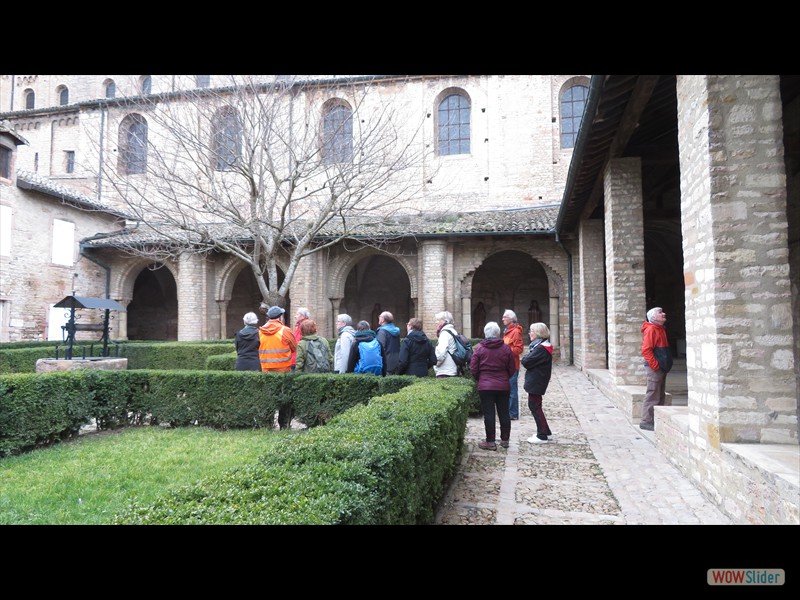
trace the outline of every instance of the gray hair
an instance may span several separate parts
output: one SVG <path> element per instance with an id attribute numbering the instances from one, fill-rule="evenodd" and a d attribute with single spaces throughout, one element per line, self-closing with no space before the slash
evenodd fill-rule
<path id="1" fill-rule="evenodd" d="M 541 322 L 537 322 L 530 325 L 530 330 L 537 338 L 546 339 L 550 339 L 550 331 L 546 324 Z"/>
<path id="2" fill-rule="evenodd" d="M 646 315 L 648 322 L 653 323 L 653 319 L 658 312 L 664 310 L 660 307 L 652 307 L 646 314 Z"/>
<path id="3" fill-rule="evenodd" d="M 306 318 L 310 318 L 311 317 L 310 312 L 307 308 L 303 307 L 297 309 L 296 314 L 296 315 L 300 315 Z"/>
<path id="4" fill-rule="evenodd" d="M 341 321 L 342 322 L 347 326 L 352 326 L 352 319 L 350 315 L 346 314 L 339 314 L 337 317 L 337 321 Z"/>
<path id="5" fill-rule="evenodd" d="M 513 322 L 517 322 L 517 318 L 516 314 L 513 310 L 509 309 L 506 309 L 503 314 L 503 317 L 507 317 L 511 319 L 512 319 Z"/>
<path id="6" fill-rule="evenodd" d="M 371 326 L 369 322 L 365 320 L 363 320 L 358 322 L 357 327 L 356 326 L 357 331 L 367 331 L 371 330 Z"/>
<path id="7" fill-rule="evenodd" d="M 392 313 L 388 311 L 383 311 L 379 316 L 380 320 L 381 319 L 386 323 L 392 323 L 394 318 L 393 317 Z"/>
<path id="8" fill-rule="evenodd" d="M 491 321 L 485 325 L 484 330 L 484 335 L 486 339 L 497 338 L 500 336 L 501 330 L 497 322 Z"/>
<path id="9" fill-rule="evenodd" d="M 249 325 L 253 325 L 258 323 L 258 319 L 257 315 L 253 312 L 249 312 L 244 315 L 243 320 L 244 324 Z"/>
<path id="10" fill-rule="evenodd" d="M 435 320 L 442 320 L 449 324 L 453 324 L 453 318 L 452 314 L 448 311 L 443 311 L 435 314 Z"/>

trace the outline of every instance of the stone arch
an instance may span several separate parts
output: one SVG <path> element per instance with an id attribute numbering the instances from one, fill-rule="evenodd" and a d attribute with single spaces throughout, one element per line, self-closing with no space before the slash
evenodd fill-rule
<path id="1" fill-rule="evenodd" d="M 168 269 L 176 281 L 178 281 L 178 273 L 176 265 L 171 262 L 158 261 L 144 257 L 138 257 L 124 265 L 113 278 L 112 287 L 112 297 L 119 301 L 126 302 L 132 300 L 135 280 L 138 276 L 141 270 L 152 264 L 157 263 L 161 264 L 163 268 Z"/>
<path id="2" fill-rule="evenodd" d="M 392 312 L 396 323 L 405 323 L 417 311 L 416 298 L 413 291 L 416 287 L 412 282 L 413 267 L 406 257 L 378 251 L 365 251 L 356 254 L 340 265 L 336 277 L 336 293 L 341 295 L 331 296 L 341 311 L 350 314 L 354 321 L 367 320 L 375 329 L 380 312 L 387 310 Z"/>
<path id="3" fill-rule="evenodd" d="M 127 319 L 127 338 L 131 340 L 178 340 L 178 300 L 177 285 L 178 279 L 175 272 L 165 262 L 149 261 L 137 261 L 139 270 L 128 269 L 124 285 L 128 288 Z M 158 263 L 159 268 L 153 270 L 147 267 Z"/>
<path id="4" fill-rule="evenodd" d="M 416 256 L 410 256 L 388 253 L 375 248 L 366 248 L 354 253 L 349 253 L 335 261 L 333 265 L 329 266 L 330 274 L 328 285 L 328 298 L 343 298 L 345 294 L 345 285 L 347 277 L 355 265 L 363 259 L 378 254 L 390 257 L 400 263 L 409 279 L 411 298 L 418 298 L 418 283 L 416 265 Z"/>
<path id="5" fill-rule="evenodd" d="M 545 322 L 549 322 L 551 290 L 551 278 L 539 260 L 526 251 L 503 248 L 490 253 L 472 275 L 472 288 L 470 296 L 470 308 L 473 325 L 473 335 L 481 337 L 484 323 L 492 320 L 500 323 L 503 312 L 507 309 L 513 310 L 517 315 L 518 320 L 525 328 L 529 323 L 528 313 L 533 301 L 537 302 L 543 316 L 547 316 Z"/>

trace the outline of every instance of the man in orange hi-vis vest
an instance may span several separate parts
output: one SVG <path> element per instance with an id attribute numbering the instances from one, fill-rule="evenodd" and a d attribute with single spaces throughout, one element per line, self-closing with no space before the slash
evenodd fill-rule
<path id="1" fill-rule="evenodd" d="M 291 371 L 291 358 L 297 347 L 297 343 L 293 331 L 283 323 L 284 309 L 278 306 L 273 306 L 268 309 L 267 314 L 268 319 L 267 323 L 259 328 L 259 357 L 262 372 L 282 373 Z M 293 407 L 281 405 L 278 412 L 278 423 L 280 429 L 289 429 L 294 412 Z"/>

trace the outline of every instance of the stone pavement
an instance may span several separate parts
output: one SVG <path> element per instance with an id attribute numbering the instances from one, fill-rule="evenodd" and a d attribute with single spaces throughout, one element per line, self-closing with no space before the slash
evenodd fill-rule
<path id="1" fill-rule="evenodd" d="M 630 424 L 620 411 L 575 367 L 554 365 L 552 378 L 542 405 L 553 435 L 549 444 L 529 445 L 526 440 L 536 433 L 535 422 L 527 406 L 527 394 L 523 391 L 524 367 L 519 374 L 520 419 L 512 422 L 510 448 L 493 451 L 481 450 L 477 445 L 485 436 L 482 416 L 469 417 L 460 463 L 437 512 L 435 523 L 440 525 L 465 524 L 531 525 L 546 524 L 731 524 L 730 520 L 656 449 L 652 432 L 645 432 Z"/>

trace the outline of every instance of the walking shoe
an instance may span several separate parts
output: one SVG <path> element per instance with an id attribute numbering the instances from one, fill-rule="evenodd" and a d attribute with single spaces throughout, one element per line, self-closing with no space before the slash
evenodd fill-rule
<path id="1" fill-rule="evenodd" d="M 641 430 L 654 431 L 654 423 L 650 422 L 651 423 L 641 422 L 639 426 Z"/>
<path id="2" fill-rule="evenodd" d="M 517 416 L 512 416 L 511 415 L 510 420 L 514 421 L 519 419 L 519 417 Z"/>
<path id="3" fill-rule="evenodd" d="M 499 443 L 502 448 L 508 448 L 509 446 L 509 441 L 507 440 L 501 440 Z"/>
<path id="4" fill-rule="evenodd" d="M 497 446 L 495 442 L 491 441 L 492 442 L 484 440 L 479 443 L 479 448 L 486 450 L 497 450 Z"/>
<path id="5" fill-rule="evenodd" d="M 535 436 L 533 436 L 529 438 L 528 437 L 527 442 L 531 444 L 543 444 L 548 443 L 548 439 L 541 439 Z"/>

